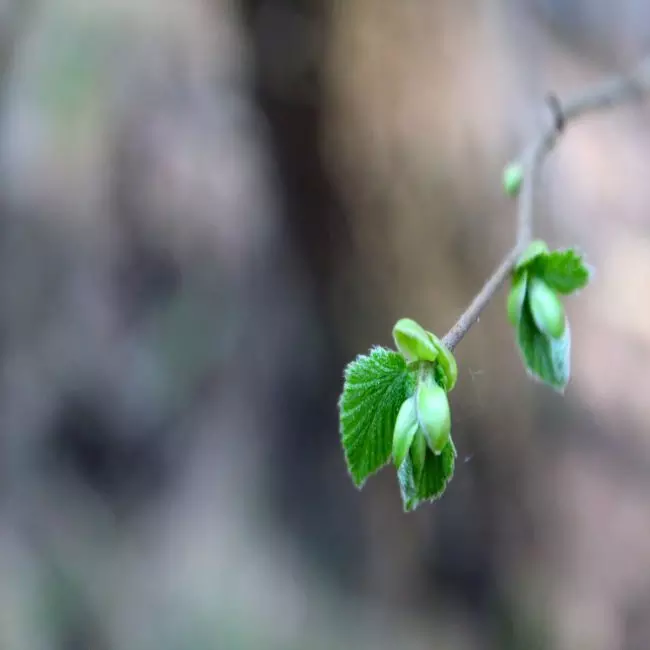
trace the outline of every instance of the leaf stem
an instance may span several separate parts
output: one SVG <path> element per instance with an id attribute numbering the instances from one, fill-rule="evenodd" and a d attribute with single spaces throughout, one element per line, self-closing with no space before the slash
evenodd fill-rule
<path id="1" fill-rule="evenodd" d="M 525 148 L 520 160 L 523 167 L 523 179 L 517 203 L 517 221 L 516 244 L 506 255 L 497 268 L 454 325 L 443 338 L 444 344 L 451 352 L 477 321 L 481 313 L 510 274 L 518 258 L 531 241 L 533 229 L 534 199 L 540 171 L 546 156 L 554 147 L 567 125 L 586 114 L 616 107 L 624 103 L 642 99 L 650 90 L 650 56 L 627 74 L 616 76 L 601 82 L 562 104 L 553 95 L 551 108 L 554 114 L 553 123 L 545 129 Z"/>

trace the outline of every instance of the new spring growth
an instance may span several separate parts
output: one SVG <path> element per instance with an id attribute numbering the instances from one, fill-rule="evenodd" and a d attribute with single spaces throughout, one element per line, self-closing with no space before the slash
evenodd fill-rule
<path id="1" fill-rule="evenodd" d="M 456 361 L 450 351 L 437 337 L 408 318 L 396 323 L 393 333 L 398 351 L 375 345 L 366 355 L 359 355 L 345 367 L 343 390 L 338 402 L 341 441 L 348 470 L 355 485 L 361 488 L 367 479 L 392 460 L 397 466 L 397 476 L 404 510 L 410 512 L 423 503 L 433 501 L 443 494 L 453 475 L 457 453 L 453 443 L 448 395 L 457 379 Z M 532 375 L 562 393 L 570 378 L 570 328 L 561 298 L 587 287 L 592 273 L 579 251 L 572 248 L 551 252 L 543 241 L 535 241 L 513 265 L 514 252 L 507 255 L 444 339 L 452 350 L 478 320 L 478 316 L 510 274 L 512 283 L 507 302 L 508 317 L 516 333 L 516 340 L 525 368 Z M 650 61 L 649 57 L 629 73 L 596 85 L 562 105 L 554 96 L 550 101 L 554 122 L 527 145 L 523 155 L 531 154 L 525 169 L 521 162 L 513 161 L 503 169 L 502 187 L 507 197 L 518 198 L 524 183 L 530 183 L 529 193 L 518 207 L 516 250 L 531 237 L 535 178 L 547 154 L 553 149 L 566 122 L 582 115 L 643 97 L 650 92 Z"/>
<path id="2" fill-rule="evenodd" d="M 432 373 L 425 372 L 418 382 L 416 398 L 417 421 L 429 448 L 434 454 L 439 455 L 449 441 L 451 429 L 451 420 L 449 403 L 445 390 L 436 383 Z"/>
<path id="3" fill-rule="evenodd" d="M 534 276 L 530 281 L 530 287 L 528 291 L 529 296 L 528 300 L 532 316 L 539 330 L 544 334 L 555 339 L 561 338 L 565 330 L 566 322 L 564 308 L 556 293 L 542 280 Z"/>
<path id="4" fill-rule="evenodd" d="M 404 357 L 417 368 L 418 376 L 415 393 L 404 401 L 399 411 L 394 427 L 392 455 L 394 464 L 399 468 L 409 453 L 416 472 L 423 467 L 426 459 L 427 447 L 434 455 L 439 455 L 450 441 L 451 427 L 451 416 L 447 392 L 453 388 L 457 379 L 457 367 L 454 357 L 438 337 L 424 329 L 412 319 L 402 319 L 394 326 L 393 335 L 397 348 Z"/>
<path id="5" fill-rule="evenodd" d="M 392 455 L 395 466 L 399 468 L 404 461 L 412 445 L 419 428 L 415 398 L 412 396 L 404 401 L 398 413 L 394 429 L 392 449 Z"/>
<path id="6" fill-rule="evenodd" d="M 533 241 L 519 259 L 512 272 L 512 286 L 508 296 L 507 307 L 508 318 L 517 331 L 517 341 L 526 367 L 531 374 L 561 392 L 568 382 L 570 373 L 570 334 L 567 319 L 560 295 L 568 295 L 586 286 L 590 277 L 590 270 L 579 253 L 574 250 L 550 251 L 544 241 Z"/>
<path id="7" fill-rule="evenodd" d="M 537 328 L 543 335 L 556 339 L 561 338 L 565 331 L 566 323 L 564 308 L 556 292 L 547 283 L 544 278 L 545 262 L 549 256 L 548 246 L 542 241 L 533 241 L 515 266 L 513 277 L 513 284 L 508 297 L 507 311 L 510 322 L 514 325 L 518 325 L 526 308 L 528 309 Z"/>

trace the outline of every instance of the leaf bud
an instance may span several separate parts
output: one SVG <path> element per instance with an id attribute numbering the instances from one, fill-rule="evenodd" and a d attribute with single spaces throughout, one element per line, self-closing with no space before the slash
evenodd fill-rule
<path id="1" fill-rule="evenodd" d="M 445 388 L 447 392 L 451 391 L 456 384 L 458 373 L 457 364 L 453 355 L 449 349 L 444 344 L 435 334 L 428 332 L 429 337 L 436 349 L 438 353 L 437 363 L 444 373 L 446 380 L 446 384 Z"/>
<path id="2" fill-rule="evenodd" d="M 418 323 L 411 319 L 403 318 L 398 321 L 393 329 L 393 337 L 396 345 L 401 354 L 409 361 L 427 361 L 431 362 L 435 361 L 438 356 L 438 351 L 427 333 Z"/>
<path id="3" fill-rule="evenodd" d="M 410 451 L 411 459 L 416 480 L 421 476 L 425 466 L 426 456 L 428 451 L 427 442 L 422 429 L 418 427 L 418 429 L 413 440 Z"/>
<path id="4" fill-rule="evenodd" d="M 394 429 L 392 449 L 393 462 L 398 469 L 401 466 L 408 453 L 419 426 L 417 418 L 416 406 L 414 397 L 410 397 L 403 402 L 398 413 Z"/>
<path id="5" fill-rule="evenodd" d="M 518 325 L 523 308 L 526 294 L 527 282 L 527 272 L 525 271 L 514 277 L 512 287 L 508 295 L 507 308 L 508 316 L 510 323 L 514 326 Z"/>
<path id="6" fill-rule="evenodd" d="M 440 454 L 450 438 L 451 424 L 450 406 L 445 390 L 436 383 L 431 376 L 429 376 L 419 383 L 416 394 L 417 404 L 417 419 L 429 447 L 436 455 Z"/>
<path id="7" fill-rule="evenodd" d="M 564 333 L 566 326 L 566 322 L 564 308 L 561 301 L 556 294 L 545 282 L 538 278 L 532 278 L 528 294 L 528 301 L 535 324 L 542 333 L 556 339 L 561 338 Z"/>

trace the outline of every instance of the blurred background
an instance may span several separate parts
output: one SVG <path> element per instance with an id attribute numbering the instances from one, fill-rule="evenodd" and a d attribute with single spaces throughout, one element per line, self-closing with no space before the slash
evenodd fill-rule
<path id="1" fill-rule="evenodd" d="M 374 344 L 388 344 L 395 319 L 408 315 L 442 336 L 514 241 L 514 205 L 500 194 L 501 169 L 550 118 L 542 100 L 549 89 L 563 97 L 604 75 L 629 69 L 650 47 L 650 4 L 642 0 L 239 0 L 0 0 L 0 648 L 4 650 L 475 650 L 489 649 L 646 650 L 650 647 L 650 210 L 648 106 L 586 118 L 571 129 L 548 161 L 538 204 L 536 232 L 555 246 L 578 244 L 598 270 L 592 286 L 567 304 L 574 338 L 572 379 L 564 399 L 528 379 L 519 360 L 501 292 L 457 350 L 461 377 L 451 397 L 459 464 L 443 500 L 404 516 L 394 471 L 381 472 L 357 493 L 347 475 L 338 437 L 337 404 L 345 363 Z"/>

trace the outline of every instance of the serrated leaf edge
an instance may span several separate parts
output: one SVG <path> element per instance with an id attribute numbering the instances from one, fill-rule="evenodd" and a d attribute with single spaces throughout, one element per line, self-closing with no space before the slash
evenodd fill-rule
<path id="1" fill-rule="evenodd" d="M 355 477 L 350 467 L 349 454 L 349 449 L 355 449 L 360 442 L 358 441 L 350 447 L 346 448 L 343 442 L 343 423 L 345 418 L 341 416 L 343 399 L 345 394 L 345 387 L 351 373 L 354 365 L 362 361 L 371 357 L 374 352 L 384 352 L 402 356 L 400 353 L 387 347 L 375 345 L 370 348 L 367 354 L 360 353 L 352 360 L 347 364 L 344 370 L 344 386 L 337 402 L 339 417 L 339 437 L 345 460 L 346 470 L 356 488 L 360 490 L 363 488 L 367 480 L 376 474 L 390 462 L 391 454 L 389 453 L 387 459 L 378 467 L 360 480 Z M 355 412 L 363 406 L 363 401 L 345 415 L 348 416 Z M 372 416 L 372 422 L 374 423 L 379 411 L 376 409 Z M 412 374 L 411 372 L 405 359 L 405 373 Z M 391 423 L 393 428 L 395 423 Z"/>

